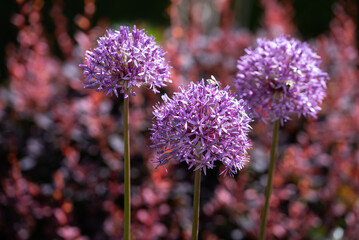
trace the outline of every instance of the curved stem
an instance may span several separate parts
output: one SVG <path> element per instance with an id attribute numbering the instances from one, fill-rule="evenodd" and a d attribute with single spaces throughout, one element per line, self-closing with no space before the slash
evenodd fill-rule
<path id="1" fill-rule="evenodd" d="M 131 205 L 130 201 L 131 197 L 130 180 L 130 149 L 129 126 L 129 96 L 126 98 L 124 98 L 124 117 L 123 121 L 124 127 L 124 182 L 125 186 L 124 201 L 124 240 L 130 240 L 130 236 L 131 214 Z"/>
<path id="2" fill-rule="evenodd" d="M 274 124 L 273 135 L 271 150 L 270 157 L 270 163 L 268 171 L 268 177 L 265 195 L 265 202 L 262 213 L 261 219 L 260 234 L 259 238 L 260 240 L 264 240 L 265 236 L 266 225 L 267 219 L 268 210 L 269 206 L 269 202 L 271 194 L 272 186 L 272 182 L 274 173 L 276 154 L 278 142 L 278 139 L 280 123 L 278 119 Z"/>
<path id="3" fill-rule="evenodd" d="M 199 210 L 200 196 L 200 192 L 201 174 L 201 170 L 200 168 L 195 171 L 194 196 L 193 201 L 193 210 L 192 229 L 192 240 L 197 240 L 198 238 L 199 217 Z"/>

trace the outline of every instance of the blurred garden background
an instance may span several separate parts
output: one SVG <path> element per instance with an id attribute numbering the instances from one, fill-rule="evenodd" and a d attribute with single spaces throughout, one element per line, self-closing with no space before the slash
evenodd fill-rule
<path id="1" fill-rule="evenodd" d="M 105 29 L 135 24 L 140 28 L 145 28 L 167 52 L 166 57 L 172 66 L 172 84 L 162 90 L 170 95 L 181 85 L 214 75 L 223 84 L 233 86 L 237 59 L 244 54 L 244 49 L 255 44 L 257 37 L 273 38 L 285 33 L 309 43 L 322 58 L 322 68 L 330 74 L 327 93 L 318 119 L 294 118 L 281 128 L 277 164 L 268 220 L 267 239 L 359 239 L 359 134 L 358 3 L 354 0 L 144 0 L 133 1 L 87 0 L 81 1 L 59 0 L 5 0 L 1 6 L 0 76 L 0 239 L 62 239 L 93 240 L 122 239 L 123 229 L 123 175 L 122 100 L 83 88 L 83 76 L 79 67 L 85 51 L 96 46 L 96 39 L 105 33 Z M 152 119 L 152 107 L 161 98 L 142 87 L 130 100 L 131 110 L 132 231 L 134 239 L 189 239 L 191 226 L 193 183 L 194 175 L 185 163 L 170 162 L 167 166 L 168 172 L 163 168 L 155 169 L 153 152 L 149 147 L 149 129 Z M 208 171 L 202 182 L 199 238 L 212 240 L 221 239 L 257 239 L 266 183 L 271 141 L 271 125 L 253 122 L 251 136 L 253 147 L 250 153 L 250 161 L 236 177 L 220 176 L 220 167 Z"/>

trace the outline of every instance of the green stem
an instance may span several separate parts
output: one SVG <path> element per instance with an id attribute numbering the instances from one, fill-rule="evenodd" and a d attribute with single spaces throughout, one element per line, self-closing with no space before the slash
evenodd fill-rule
<path id="1" fill-rule="evenodd" d="M 198 239 L 198 235 L 199 217 L 199 212 L 200 194 L 201 174 L 201 170 L 200 168 L 195 171 L 194 196 L 193 201 L 193 210 L 192 229 L 192 240 L 196 240 Z"/>
<path id="2" fill-rule="evenodd" d="M 130 149 L 129 126 L 129 96 L 126 98 L 124 98 L 124 121 L 123 119 L 124 127 L 124 182 L 125 186 L 124 203 L 124 240 L 130 240 L 130 236 L 131 214 L 131 205 L 130 201 L 131 197 L 130 180 Z"/>
<path id="3" fill-rule="evenodd" d="M 279 130 L 280 124 L 278 119 L 274 124 L 273 135 L 271 151 L 270 156 L 270 163 L 268 173 L 268 177 L 265 195 L 265 202 L 262 213 L 261 220 L 260 233 L 259 240 L 264 240 L 265 238 L 265 233 L 266 227 L 267 217 L 269 206 L 269 202 L 271 194 L 272 186 L 272 182 L 274 173 L 276 154 L 277 149 L 278 141 Z"/>

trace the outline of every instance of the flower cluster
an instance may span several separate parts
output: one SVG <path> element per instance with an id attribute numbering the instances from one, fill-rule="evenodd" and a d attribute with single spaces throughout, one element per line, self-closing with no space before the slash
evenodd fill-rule
<path id="1" fill-rule="evenodd" d="M 135 25 L 131 31 L 128 27 L 122 26 L 119 31 L 108 30 L 106 35 L 98 39 L 98 47 L 91 51 L 87 51 L 85 55 L 85 63 L 80 65 L 84 70 L 84 74 L 86 78 L 85 87 L 94 88 L 107 94 L 115 94 L 118 98 L 118 88 L 125 98 L 131 93 L 135 95 L 132 86 L 139 87 L 144 84 L 150 88 L 155 93 L 159 92 L 157 88 L 166 86 L 166 82 L 171 82 L 169 75 L 169 67 L 164 58 L 165 52 L 155 42 L 152 36 L 147 36 L 144 30 L 138 30 Z"/>
<path id="2" fill-rule="evenodd" d="M 306 116 L 316 117 L 317 112 L 321 110 L 320 104 L 326 95 L 326 84 L 329 78 L 328 75 L 319 68 L 320 62 L 320 58 L 307 44 L 285 36 L 281 36 L 271 41 L 264 39 L 257 40 L 258 45 L 256 49 L 246 49 L 246 54 L 240 58 L 237 65 L 238 71 L 235 83 L 238 93 L 239 98 L 244 99 L 248 104 L 251 109 L 251 115 L 256 118 L 261 118 L 265 121 L 273 121 L 280 120 L 281 124 L 290 119 L 290 116 L 294 114 Z"/>
<path id="3" fill-rule="evenodd" d="M 236 100 L 231 94 L 228 86 L 222 90 L 215 84 L 206 84 L 203 79 L 200 83 L 196 84 L 192 82 L 186 88 L 180 87 L 179 92 L 175 92 L 173 98 L 169 98 L 166 94 L 162 96 L 164 103 L 156 105 L 154 109 L 154 120 L 151 130 L 152 132 L 151 139 L 153 143 L 152 147 L 156 148 L 156 152 L 159 157 L 157 161 L 159 166 L 163 166 L 172 158 L 180 161 L 184 161 L 189 165 L 189 169 L 193 167 L 196 170 L 201 168 L 206 175 L 206 168 L 210 169 L 214 167 L 215 161 L 221 161 L 225 167 L 221 174 L 233 174 L 240 170 L 248 160 L 247 149 L 251 146 L 250 141 L 247 135 L 251 128 L 249 124 L 251 120 L 244 111 L 244 106 L 243 101 Z"/>

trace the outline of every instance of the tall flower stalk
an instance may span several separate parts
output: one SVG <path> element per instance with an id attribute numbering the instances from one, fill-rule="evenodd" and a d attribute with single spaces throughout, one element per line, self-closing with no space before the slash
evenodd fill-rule
<path id="1" fill-rule="evenodd" d="M 237 65 L 238 71 L 235 83 L 239 98 L 243 99 L 247 102 L 250 112 L 250 116 L 268 122 L 274 122 L 274 128 L 267 185 L 265 196 L 265 202 L 262 213 L 260 231 L 260 240 L 265 239 L 265 229 L 272 186 L 272 181 L 274 172 L 279 129 L 280 125 L 289 120 L 292 115 L 316 117 L 317 113 L 321 110 L 320 104 L 326 95 L 326 84 L 329 78 L 327 73 L 323 72 L 320 68 L 320 58 L 307 44 L 285 36 L 281 36 L 273 40 L 259 39 L 257 48 L 253 49 L 246 49 L 246 54 L 240 58 Z"/>
<path id="2" fill-rule="evenodd" d="M 268 177 L 266 189 L 265 194 L 265 202 L 263 208 L 261 220 L 260 229 L 259 239 L 264 239 L 265 237 L 265 232 L 266 228 L 265 228 L 267 220 L 267 216 L 269 207 L 269 202 L 271 194 L 272 188 L 272 184 L 274 173 L 275 166 L 276 156 L 278 141 L 280 123 L 277 119 L 274 124 L 273 133 L 273 137 L 270 155 L 270 162 L 268 172 Z"/>
<path id="3" fill-rule="evenodd" d="M 129 98 L 125 98 L 124 101 L 123 112 L 124 112 L 123 116 L 124 130 L 124 183 L 125 187 L 124 204 L 124 239 L 130 239 L 130 235 L 131 211 L 131 194 L 130 161 L 130 138 L 129 133 L 130 135 L 129 128 Z"/>
<path id="4" fill-rule="evenodd" d="M 194 169 L 195 173 L 195 178 L 193 214 L 192 239 L 198 239 L 198 233 L 200 192 L 200 182 L 202 170 L 205 175 L 208 168 L 212 169 L 216 162 L 222 162 L 224 168 L 221 174 L 227 174 L 232 175 L 242 168 L 248 160 L 247 150 L 251 145 L 247 135 L 250 129 L 249 123 L 251 120 L 244 111 L 244 104 L 232 96 L 227 85 L 223 90 L 219 89 L 219 85 L 213 77 L 208 83 L 203 80 L 197 84 L 192 82 L 186 87 L 180 87 L 179 92 L 174 93 L 174 97 L 170 98 L 166 95 L 162 95 L 163 103 L 158 103 L 154 109 L 154 119 L 151 130 L 151 139 L 153 143 L 152 147 L 155 148 L 158 159 L 156 160 L 157 166 L 164 166 L 168 161 L 172 159 L 187 163 L 190 169 Z"/>
<path id="5" fill-rule="evenodd" d="M 197 169 L 195 172 L 194 192 L 193 203 L 193 208 L 192 227 L 192 240 L 198 239 L 199 220 L 200 200 L 200 194 L 201 176 L 202 172 L 201 169 Z"/>
<path id="6" fill-rule="evenodd" d="M 97 40 L 98 47 L 86 52 L 84 64 L 79 65 L 83 68 L 83 73 L 86 79 L 85 84 L 85 88 L 94 88 L 98 91 L 104 92 L 107 95 L 115 95 L 119 98 L 119 93 L 124 95 L 123 115 L 124 135 L 124 183 L 125 187 L 124 200 L 124 239 L 128 240 L 132 237 L 130 228 L 131 222 L 131 203 L 130 198 L 131 194 L 130 173 L 130 161 L 129 98 L 130 95 L 136 95 L 134 88 L 144 85 L 148 87 L 155 93 L 159 92 L 158 88 L 166 86 L 166 83 L 171 82 L 169 75 L 169 67 L 164 58 L 165 52 L 155 42 L 153 36 L 147 36 L 144 30 L 138 30 L 135 25 L 132 29 L 125 27 L 120 27 L 120 31 L 108 30 L 106 34 Z"/>

